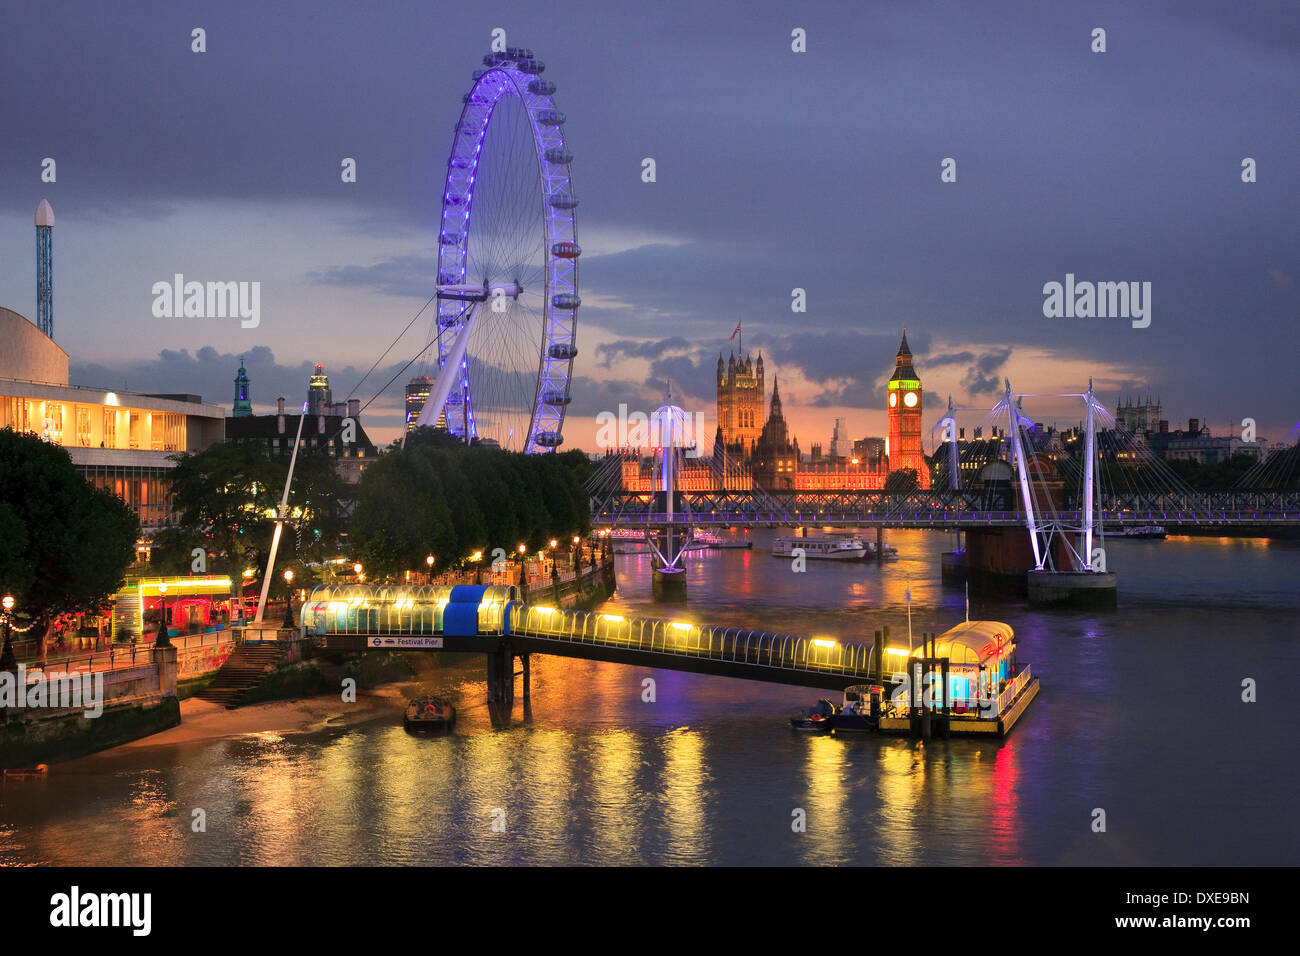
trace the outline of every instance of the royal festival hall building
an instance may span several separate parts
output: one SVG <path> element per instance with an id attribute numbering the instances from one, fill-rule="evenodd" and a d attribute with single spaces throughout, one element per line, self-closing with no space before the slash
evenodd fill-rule
<path id="1" fill-rule="evenodd" d="M 134 510 L 146 532 L 166 524 L 171 514 L 165 477 L 174 465 L 169 456 L 181 452 L 196 452 L 224 439 L 225 409 L 188 395 L 144 395 L 69 385 L 67 353 L 24 316 L 0 306 L 0 427 L 37 434 L 47 441 L 65 448 L 78 469 L 93 486 L 111 489 Z"/>

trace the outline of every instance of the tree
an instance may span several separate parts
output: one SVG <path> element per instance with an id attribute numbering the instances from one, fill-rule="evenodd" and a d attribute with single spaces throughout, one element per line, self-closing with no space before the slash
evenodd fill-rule
<path id="1" fill-rule="evenodd" d="M 33 435 L 0 429 L 0 588 L 15 597 L 14 619 L 31 623 L 43 646 L 61 614 L 101 612 L 124 581 L 125 571 L 135 558 L 135 545 L 140 529 L 138 518 L 124 502 L 108 490 L 92 488 L 77 471 L 66 451 Z"/>
<path id="2" fill-rule="evenodd" d="M 884 491 L 894 493 L 909 493 L 918 489 L 919 483 L 916 469 L 904 468 L 891 471 L 885 480 Z"/>
<path id="3" fill-rule="evenodd" d="M 205 549 L 207 570 L 238 576 L 249 566 L 259 567 L 266 559 L 288 470 L 288 458 L 270 455 L 263 447 L 252 443 L 220 443 L 198 453 L 173 456 L 177 463 L 169 479 L 177 520 L 175 525 L 155 535 L 152 562 L 159 572 L 190 573 L 195 548 Z M 342 504 L 348 493 L 329 456 L 302 452 L 297 459 L 288 507 L 288 518 L 279 551 L 280 559 L 318 560 L 336 555 L 345 527 Z"/>
<path id="4" fill-rule="evenodd" d="M 450 510 L 429 447 L 417 448 L 383 454 L 363 472 L 358 493 L 357 505 L 351 520 L 349 539 L 354 556 L 366 567 L 373 578 L 393 577 L 405 569 L 423 569 L 425 556 L 432 552 L 441 559 L 444 567 L 449 556 L 459 553 Z"/>
<path id="5" fill-rule="evenodd" d="M 375 578 L 395 577 L 405 570 L 424 570 L 425 555 L 434 553 L 438 569 L 459 566 L 474 552 L 501 548 L 512 555 L 520 542 L 532 553 L 554 538 L 567 539 L 590 530 L 583 484 L 590 468 L 584 455 L 579 453 L 526 455 L 483 446 L 465 446 L 432 429 L 418 429 L 409 437 L 405 449 L 391 448 L 363 473 L 348 537 L 355 555 Z"/>

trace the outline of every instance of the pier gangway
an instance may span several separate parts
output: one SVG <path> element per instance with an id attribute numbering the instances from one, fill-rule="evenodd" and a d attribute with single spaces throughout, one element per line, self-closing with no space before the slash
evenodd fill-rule
<path id="1" fill-rule="evenodd" d="M 490 683 L 496 657 L 499 673 L 513 673 L 513 659 L 537 653 L 839 691 L 859 683 L 891 683 L 884 674 L 874 644 L 730 627 L 523 604 L 512 587 L 459 586 L 450 588 L 352 585 L 340 588 L 316 587 L 302 608 L 302 630 L 325 650 L 349 652 L 374 649 L 488 654 Z"/>

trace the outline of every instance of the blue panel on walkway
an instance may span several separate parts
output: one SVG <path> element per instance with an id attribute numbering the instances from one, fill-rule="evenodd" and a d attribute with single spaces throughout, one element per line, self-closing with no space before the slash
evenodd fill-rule
<path id="1" fill-rule="evenodd" d="M 449 604 L 472 602 L 476 609 L 482 603 L 484 594 L 488 586 L 484 585 L 458 585 L 452 587 L 448 597 Z"/>
<path id="2" fill-rule="evenodd" d="M 456 604 L 450 603 L 444 608 L 443 617 L 443 634 L 451 636 L 476 636 L 478 632 L 478 604 L 464 603 Z"/>

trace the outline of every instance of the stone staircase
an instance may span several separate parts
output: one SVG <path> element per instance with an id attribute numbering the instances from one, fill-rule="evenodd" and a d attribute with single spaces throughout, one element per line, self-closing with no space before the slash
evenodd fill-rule
<path id="1" fill-rule="evenodd" d="M 264 677 L 285 662 L 287 657 L 285 646 L 273 643 L 258 644 L 244 644 L 237 647 L 218 671 L 212 683 L 195 697 L 223 705 L 228 709 L 237 708 L 246 692 L 260 684 Z"/>

